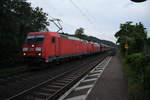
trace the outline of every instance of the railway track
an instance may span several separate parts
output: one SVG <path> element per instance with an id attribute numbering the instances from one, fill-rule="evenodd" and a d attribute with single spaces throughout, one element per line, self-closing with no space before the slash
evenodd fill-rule
<path id="1" fill-rule="evenodd" d="M 15 95 L 8 98 L 6 99 L 9 100 L 55 100 L 66 91 L 77 82 L 81 78 L 95 66 L 103 59 L 106 57 L 104 57 L 100 59 L 100 57 L 96 57 L 98 58 L 91 59 L 90 61 L 82 63 L 83 64 L 75 65 L 76 67 L 73 68 L 57 75 L 57 76 L 51 78 L 45 81 L 30 88 L 18 93 Z"/>

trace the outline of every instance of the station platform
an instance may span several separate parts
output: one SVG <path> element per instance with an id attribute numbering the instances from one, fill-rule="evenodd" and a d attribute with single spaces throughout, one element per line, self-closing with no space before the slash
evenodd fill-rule
<path id="1" fill-rule="evenodd" d="M 101 76 L 96 83 L 94 87 L 87 97 L 86 100 L 128 100 L 128 94 L 127 81 L 124 79 L 122 70 L 122 66 L 121 64 L 118 56 L 113 56 L 111 60 Z"/>
<path id="2" fill-rule="evenodd" d="M 124 78 L 122 70 L 122 66 L 120 61 L 118 55 L 112 57 L 108 57 L 99 64 L 87 75 L 82 79 L 78 83 L 62 96 L 59 100 L 128 100 L 128 94 L 127 82 Z"/>

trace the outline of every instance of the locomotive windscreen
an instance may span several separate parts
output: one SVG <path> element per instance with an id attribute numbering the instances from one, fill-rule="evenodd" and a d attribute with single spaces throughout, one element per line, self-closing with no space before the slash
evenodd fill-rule
<path id="1" fill-rule="evenodd" d="M 29 43 L 39 43 L 43 41 L 44 37 L 45 36 L 40 34 L 38 35 L 31 35 L 27 36 L 26 41 L 24 42 Z"/>

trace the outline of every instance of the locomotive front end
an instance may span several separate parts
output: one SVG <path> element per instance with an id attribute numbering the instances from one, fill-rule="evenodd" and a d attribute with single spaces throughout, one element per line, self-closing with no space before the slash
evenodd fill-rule
<path id="1" fill-rule="evenodd" d="M 44 34 L 40 33 L 30 33 L 28 34 L 22 49 L 22 55 L 23 53 L 25 63 L 26 63 L 30 64 L 28 63 L 43 62 L 44 60 L 44 49 L 43 51 L 44 47 L 43 49 L 43 44 L 45 36 Z"/>

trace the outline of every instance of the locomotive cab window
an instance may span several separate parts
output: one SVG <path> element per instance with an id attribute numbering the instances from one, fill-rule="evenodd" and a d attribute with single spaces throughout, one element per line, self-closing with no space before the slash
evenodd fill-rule
<path id="1" fill-rule="evenodd" d="M 52 43 L 55 43 L 56 42 L 56 38 L 54 37 L 52 37 L 51 40 Z"/>
<path id="2" fill-rule="evenodd" d="M 31 35 L 27 36 L 26 40 L 24 41 L 27 43 L 39 43 L 43 41 L 44 39 L 44 35 L 40 34 L 36 35 Z"/>

